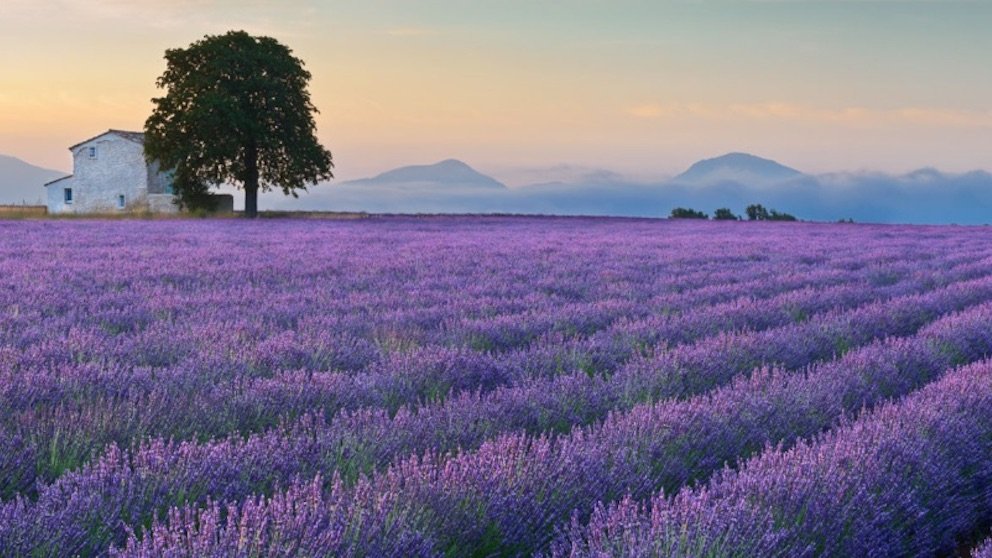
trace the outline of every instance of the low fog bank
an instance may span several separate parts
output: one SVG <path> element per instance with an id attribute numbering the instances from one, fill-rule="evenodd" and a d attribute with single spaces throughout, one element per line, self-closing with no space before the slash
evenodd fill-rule
<path id="1" fill-rule="evenodd" d="M 983 171 L 956 175 L 924 170 L 900 176 L 877 174 L 837 174 L 818 176 L 803 176 L 775 183 L 755 185 L 732 180 L 701 184 L 670 181 L 655 183 L 636 183 L 610 178 L 570 183 L 563 182 L 502 189 L 484 189 L 469 185 L 418 183 L 387 184 L 363 183 L 319 184 L 298 199 L 284 197 L 281 193 L 272 192 L 262 195 L 261 206 L 267 209 L 290 210 L 363 211 L 377 213 L 502 213 L 655 217 L 667 216 L 673 207 L 688 207 L 711 213 L 724 206 L 741 215 L 748 204 L 756 203 L 793 214 L 804 220 L 831 221 L 850 218 L 859 222 L 930 224 L 992 224 L 992 175 Z"/>
<path id="2" fill-rule="evenodd" d="M 867 223 L 949 224 L 992 224 L 992 174 L 981 171 L 953 175 L 928 168 L 903 175 L 875 173 L 845 173 L 810 175 L 768 159 L 742 153 L 732 153 L 695 163 L 687 171 L 670 179 L 632 180 L 609 170 L 565 165 L 504 173 L 512 178 L 513 188 L 453 158 L 433 164 L 403 167 L 359 180 L 318 184 L 296 198 L 284 196 L 280 190 L 260 194 L 260 209 L 310 211 L 362 211 L 374 213 L 495 213 L 651 217 L 667 217 L 676 206 L 712 213 L 723 206 L 742 216 L 747 205 L 758 204 L 811 221 L 836 221 L 844 218 Z M 61 172 L 37 167 L 11 157 L 0 156 L 0 204 L 45 203 L 45 182 L 65 175 Z M 237 209 L 243 207 L 243 193 L 229 186 L 219 190 L 234 195 Z"/>

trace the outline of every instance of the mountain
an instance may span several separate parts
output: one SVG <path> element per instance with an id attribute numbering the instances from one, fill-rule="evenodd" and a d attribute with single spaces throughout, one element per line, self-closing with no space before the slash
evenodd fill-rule
<path id="1" fill-rule="evenodd" d="M 11 156 L 0 155 L 0 205 L 9 204 L 31 204 L 44 203 L 46 192 L 43 185 L 47 182 L 64 176 L 68 173 L 38 167 Z"/>
<path id="2" fill-rule="evenodd" d="M 759 203 L 768 208 L 790 213 L 804 220 L 825 221 L 852 218 L 858 222 L 936 224 L 944 223 L 975 224 L 992 223 L 992 174 L 982 171 L 957 174 L 926 168 L 900 175 L 866 172 L 808 175 L 766 159 L 738 153 L 698 162 L 675 179 L 637 181 L 606 171 L 565 166 L 531 170 L 529 178 L 540 182 L 509 188 L 453 159 L 432 165 L 402 167 L 371 178 L 332 185 L 319 185 L 297 200 L 272 191 L 261 197 L 266 209 L 303 210 L 368 211 L 372 213 L 498 213 L 664 217 L 675 207 L 686 207 L 711 213 L 717 208 L 726 207 L 741 215 L 748 204 Z"/>
<path id="3" fill-rule="evenodd" d="M 263 196 L 265 203 L 262 207 L 283 210 L 300 209 L 346 211 L 366 211 L 374 213 L 472 213 L 509 211 L 504 202 L 511 192 L 504 184 L 475 170 L 464 162 L 449 159 L 434 164 L 406 166 L 388 171 L 373 177 L 317 186 L 299 200 L 285 199 L 282 195 Z"/>
<path id="4" fill-rule="evenodd" d="M 429 165 L 417 165 L 403 167 L 388 171 L 371 178 L 348 181 L 341 184 L 341 186 L 366 186 L 440 188 L 452 188 L 498 190 L 506 189 L 505 185 L 490 177 L 480 173 L 465 163 L 454 159 L 450 159 Z"/>
<path id="5" fill-rule="evenodd" d="M 758 185 L 776 183 L 803 177 L 803 173 L 771 160 L 744 153 L 730 153 L 719 157 L 703 160 L 694 164 L 687 170 L 672 180 L 678 183 L 702 184 L 706 185 L 727 182 L 733 182 Z"/>

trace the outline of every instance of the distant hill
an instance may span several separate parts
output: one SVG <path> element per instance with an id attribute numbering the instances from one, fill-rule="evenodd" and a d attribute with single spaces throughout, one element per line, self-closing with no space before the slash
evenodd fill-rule
<path id="1" fill-rule="evenodd" d="M 44 203 L 46 192 L 43 185 L 47 182 L 66 175 L 67 173 L 35 166 L 14 157 L 4 155 L 0 155 L 0 204 L 31 204 Z"/>
<path id="2" fill-rule="evenodd" d="M 758 185 L 781 182 L 805 176 L 801 172 L 771 160 L 744 153 L 730 153 L 719 157 L 703 160 L 694 164 L 687 170 L 673 179 L 673 182 L 693 184 L 714 184 L 724 182 L 733 182 Z"/>
<path id="3" fill-rule="evenodd" d="M 261 195 L 260 204 L 264 210 L 365 211 L 372 213 L 500 213 L 666 217 L 674 207 L 685 207 L 710 213 L 723 206 L 741 215 L 747 205 L 755 203 L 808 220 L 830 221 L 851 218 L 858 222 L 937 224 L 943 223 L 976 224 L 992 223 L 992 174 L 981 170 L 958 174 L 927 168 L 899 175 L 871 172 L 808 175 L 773 161 L 740 152 L 700 161 L 675 178 L 637 181 L 607 170 L 565 166 L 531 169 L 518 175 L 511 188 L 454 158 L 433 164 L 402 167 L 368 178 L 338 183 L 321 183 L 296 200 L 274 190 Z M 45 193 L 41 183 L 62 176 L 60 172 L 41 169 L 11 158 L 0 157 L 0 203 L 36 201 Z M 40 176 L 12 180 L 11 167 L 34 169 Z M 239 203 L 243 194 L 230 188 L 221 191 L 234 193 Z M 10 184 L 15 182 L 20 189 L 16 194 Z"/>
<path id="4" fill-rule="evenodd" d="M 454 159 L 450 159 L 429 165 L 417 165 L 403 167 L 388 171 L 371 178 L 348 181 L 341 184 L 343 186 L 374 186 L 395 187 L 399 186 L 422 187 L 456 187 L 464 189 L 476 189 L 499 190 L 507 189 L 505 185 L 498 181 L 477 171 L 465 163 Z"/>

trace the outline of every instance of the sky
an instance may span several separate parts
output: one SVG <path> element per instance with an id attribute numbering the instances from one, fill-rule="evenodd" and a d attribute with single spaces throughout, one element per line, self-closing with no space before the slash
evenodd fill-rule
<path id="1" fill-rule="evenodd" d="M 509 183 L 563 165 L 611 169 L 636 178 L 652 179 L 678 173 L 699 159 L 744 150 L 813 173 L 868 170 L 904 172 L 928 165 L 951 172 L 992 168 L 992 1 L 827 1 L 783 0 L 691 1 L 397 0 L 264 2 L 255 0 L 0 0 L 0 152 L 49 168 L 70 170 L 68 146 L 110 128 L 140 130 L 151 109 L 165 49 L 185 46 L 203 36 L 238 29 L 278 39 L 302 59 L 313 76 L 310 88 L 317 108 L 318 138 L 333 152 L 339 179 L 360 178 L 398 166 L 458 158 Z"/>

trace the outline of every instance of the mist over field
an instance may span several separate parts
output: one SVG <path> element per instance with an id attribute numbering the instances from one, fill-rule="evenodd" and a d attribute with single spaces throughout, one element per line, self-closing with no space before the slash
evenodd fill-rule
<path id="1" fill-rule="evenodd" d="M 517 182 L 511 187 L 453 158 L 433 164 L 401 167 L 364 179 L 320 183 L 296 199 L 275 191 L 260 194 L 261 209 L 301 211 L 361 211 L 376 213 L 580 215 L 642 217 L 667 217 L 673 207 L 689 207 L 709 213 L 724 206 L 741 215 L 747 205 L 757 203 L 813 221 L 834 221 L 846 219 L 870 223 L 937 224 L 979 225 L 992 222 L 992 174 L 982 171 L 955 174 L 927 168 L 901 175 L 872 172 L 848 172 L 813 175 L 752 155 L 734 153 L 699 162 L 675 177 L 652 180 L 629 178 L 611 170 L 565 165 L 544 168 L 503 171 Z M 44 182 L 63 176 L 64 172 L 41 168 L 12 157 L 0 156 L 0 204 L 38 203 L 45 198 Z M 226 186 L 220 190 L 234 195 L 237 207 L 243 203 L 243 192 Z"/>
<path id="2" fill-rule="evenodd" d="M 671 179 L 652 181 L 626 179 L 618 173 L 560 167 L 565 179 L 507 187 L 459 162 L 447 161 L 433 165 L 417 167 L 413 178 L 401 168 L 369 179 L 317 185 L 298 199 L 286 198 L 276 191 L 262 196 L 262 207 L 273 209 L 364 211 L 376 213 L 511 213 L 530 214 L 665 217 L 673 207 L 689 207 L 710 213 L 724 206 L 741 215 L 748 204 L 757 203 L 793 214 L 804 220 L 831 221 L 851 218 L 858 222 L 928 224 L 984 224 L 992 222 L 992 174 L 982 171 L 954 175 L 927 168 L 903 175 L 868 172 L 809 175 L 757 157 L 734 154 L 710 160 L 701 170 L 695 167 Z"/>

